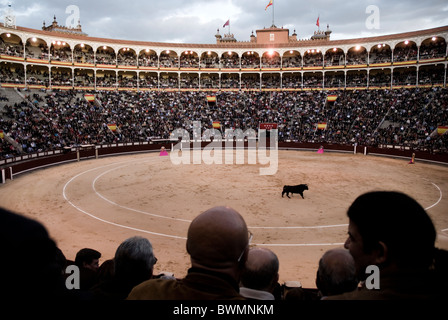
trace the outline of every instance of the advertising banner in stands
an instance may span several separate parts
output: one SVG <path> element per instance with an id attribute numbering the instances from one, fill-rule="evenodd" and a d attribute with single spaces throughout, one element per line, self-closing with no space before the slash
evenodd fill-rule
<path id="1" fill-rule="evenodd" d="M 269 130 L 276 129 L 278 128 L 278 124 L 276 123 L 260 123 L 259 129 L 264 130 Z"/>

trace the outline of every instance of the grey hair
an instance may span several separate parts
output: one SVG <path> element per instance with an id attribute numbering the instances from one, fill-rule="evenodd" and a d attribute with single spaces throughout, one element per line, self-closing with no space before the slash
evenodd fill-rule
<path id="1" fill-rule="evenodd" d="M 115 272 L 119 271 L 126 266 L 123 266 L 131 261 L 138 263 L 143 267 L 148 270 L 152 269 L 156 261 L 154 254 L 153 249 L 151 242 L 147 239 L 139 236 L 134 236 L 123 241 L 118 247 L 115 254 Z"/>
<path id="2" fill-rule="evenodd" d="M 358 281 L 356 277 L 356 269 L 354 260 L 348 250 L 340 248 L 337 248 L 326 251 L 319 261 L 318 278 L 318 286 L 324 295 L 330 295 L 339 294 L 353 290 L 356 288 Z M 324 258 L 337 255 L 337 261 L 332 260 L 331 264 L 326 262 Z"/>

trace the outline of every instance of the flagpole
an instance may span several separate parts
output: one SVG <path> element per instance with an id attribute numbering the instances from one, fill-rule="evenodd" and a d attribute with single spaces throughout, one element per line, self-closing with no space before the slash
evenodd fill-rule
<path id="1" fill-rule="evenodd" d="M 274 19 L 274 8 L 275 4 L 273 0 L 272 5 L 272 10 L 273 8 L 272 13 L 272 26 L 274 27 L 275 26 Z"/>

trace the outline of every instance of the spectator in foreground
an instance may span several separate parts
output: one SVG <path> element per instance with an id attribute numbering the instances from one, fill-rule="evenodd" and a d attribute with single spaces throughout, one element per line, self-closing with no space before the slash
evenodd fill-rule
<path id="1" fill-rule="evenodd" d="M 318 271 L 316 277 L 316 285 L 320 296 L 323 297 L 340 294 L 352 291 L 356 289 L 358 284 L 358 281 L 356 277 L 356 271 L 354 259 L 347 249 L 339 248 L 334 248 L 336 249 L 331 249 L 325 252 L 319 261 Z"/>
<path id="2" fill-rule="evenodd" d="M 95 299 L 108 300 L 124 300 L 132 289 L 135 286 L 153 277 L 153 270 L 157 259 L 154 255 L 151 242 L 145 238 L 136 236 L 125 240 L 118 246 L 113 260 L 114 272 L 111 278 L 96 285 L 91 290 L 94 295 Z"/>
<path id="3" fill-rule="evenodd" d="M 198 215 L 191 223 L 188 230 L 186 248 L 191 260 L 191 267 L 185 277 L 179 280 L 159 279 L 148 280 L 135 287 L 128 296 L 127 300 L 244 300 L 239 291 L 240 276 L 247 259 L 250 238 L 246 223 L 241 215 L 236 210 L 221 206 L 212 208 Z"/>
<path id="4" fill-rule="evenodd" d="M 423 207 L 414 199 L 402 193 L 397 192 L 379 191 L 364 194 L 358 197 L 349 208 L 347 213 L 349 218 L 348 237 L 345 246 L 354 258 L 358 277 L 364 284 L 361 288 L 351 292 L 327 297 L 328 300 L 339 299 L 360 300 L 423 299 L 427 300 L 446 299 L 447 295 L 445 285 L 438 283 L 432 268 L 434 256 L 436 251 L 435 245 L 436 233 L 433 223 Z M 379 270 L 379 275 L 367 272 L 367 266 L 376 266 Z"/>
<path id="5" fill-rule="evenodd" d="M 101 257 L 101 253 L 95 249 L 87 248 L 83 248 L 77 252 L 75 259 L 75 265 L 79 267 L 80 273 L 80 290 L 89 290 L 92 286 L 96 284 L 98 275 L 99 265 L 99 260 Z"/>
<path id="6" fill-rule="evenodd" d="M 64 285 L 63 268 L 61 261 L 61 253 L 43 225 L 37 221 L 23 216 L 5 209 L 0 208 L 0 251 L 3 259 L 0 265 L 0 283 L 2 294 L 2 299 L 10 301 L 52 301 L 62 299 L 69 299 Z"/>
<path id="7" fill-rule="evenodd" d="M 248 299 L 255 300 L 275 300 L 274 292 L 278 286 L 279 274 L 279 261 L 277 255 L 269 249 L 256 247 L 249 250 L 248 258 L 246 262 L 244 271 L 242 273 L 240 285 L 240 294 Z"/>

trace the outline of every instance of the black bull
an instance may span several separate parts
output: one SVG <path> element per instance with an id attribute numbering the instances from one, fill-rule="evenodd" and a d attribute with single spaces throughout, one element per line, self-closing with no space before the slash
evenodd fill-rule
<path id="1" fill-rule="evenodd" d="M 303 191 L 308 190 L 308 186 L 305 184 L 299 184 L 301 185 L 290 186 L 286 185 L 283 187 L 282 196 L 283 197 L 286 192 L 287 197 L 290 198 L 289 193 L 293 194 L 296 193 L 300 194 L 304 200 Z"/>

